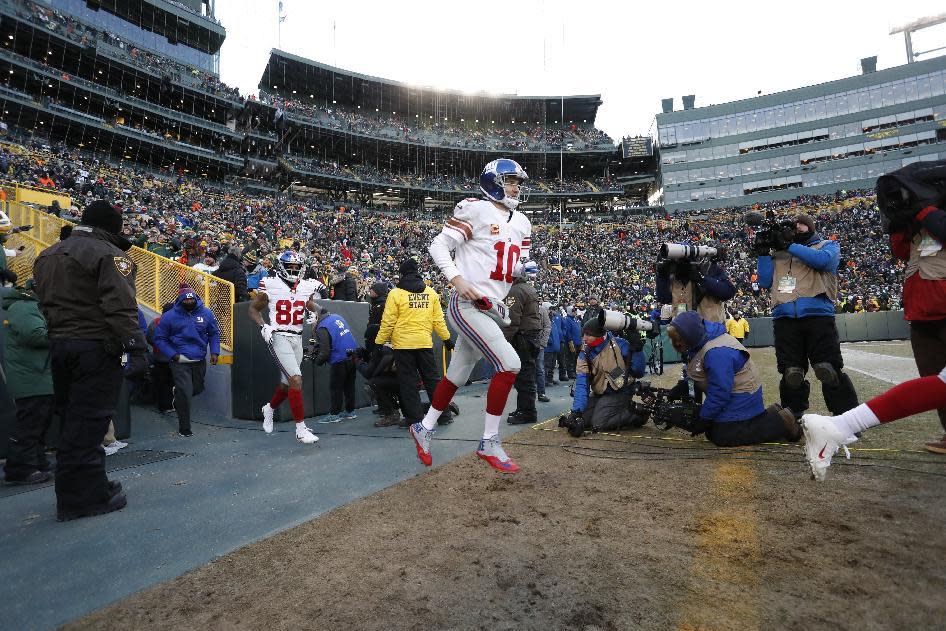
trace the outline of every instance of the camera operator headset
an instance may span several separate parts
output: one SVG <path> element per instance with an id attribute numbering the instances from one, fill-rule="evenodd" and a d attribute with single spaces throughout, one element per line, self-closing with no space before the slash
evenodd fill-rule
<path id="1" fill-rule="evenodd" d="M 642 425 L 647 419 L 637 419 L 631 404 L 631 386 L 636 379 L 644 376 L 646 361 L 640 336 L 636 334 L 640 321 L 620 313 L 603 310 L 598 318 L 587 322 L 582 328 L 582 345 L 577 359 L 575 393 L 569 423 L 579 423 L 593 431 L 609 430 Z M 627 328 L 635 331 L 632 342 L 613 335 L 611 331 L 620 331 Z"/>
<path id="2" fill-rule="evenodd" d="M 690 310 L 696 310 L 703 319 L 715 322 L 725 322 L 725 301 L 731 299 L 737 291 L 719 264 L 725 260 L 726 253 L 724 248 L 666 243 L 660 247 L 656 272 L 656 299 L 664 305 L 672 305 L 672 316 Z"/>
<path id="3" fill-rule="evenodd" d="M 843 362 L 835 319 L 835 304 L 837 297 L 837 270 L 839 263 L 839 245 L 836 241 L 825 239 L 816 231 L 814 219 L 806 214 L 799 214 L 791 221 L 776 222 L 773 217 L 768 226 L 758 232 L 752 250 L 758 257 L 758 281 L 760 286 L 770 290 L 777 369 L 782 376 L 779 384 L 781 404 L 799 415 L 809 407 L 810 382 L 805 378 L 809 363 L 821 384 L 825 402 L 833 415 L 838 415 L 858 405 L 857 395 L 849 376 L 842 372 Z M 749 225 L 762 223 L 757 217 L 746 217 Z"/>
<path id="4" fill-rule="evenodd" d="M 910 323 L 910 338 L 918 371 L 921 377 L 936 375 L 946 367 L 946 247 L 946 161 L 917 162 L 879 178 L 877 184 L 877 195 L 883 228 L 890 236 L 891 250 L 896 257 L 907 262 L 903 291 L 904 318 Z M 946 455 L 946 434 L 940 440 L 925 443 L 926 450 Z M 939 408 L 938 413 L 941 424 L 946 432 L 946 408 Z"/>

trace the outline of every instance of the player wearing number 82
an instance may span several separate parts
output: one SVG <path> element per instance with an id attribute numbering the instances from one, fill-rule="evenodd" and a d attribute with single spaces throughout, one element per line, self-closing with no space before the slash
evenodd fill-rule
<path id="1" fill-rule="evenodd" d="M 430 442 L 440 414 L 446 409 L 460 384 L 464 384 L 477 361 L 482 357 L 491 364 L 495 372 L 488 388 L 483 438 L 476 455 L 503 473 L 515 473 L 519 467 L 503 450 L 499 440 L 499 423 L 509 394 L 520 368 L 520 360 L 514 348 L 505 338 L 499 322 L 505 318 L 505 310 L 499 307 L 509 292 L 515 277 L 521 274 L 522 262 L 528 259 L 531 242 L 531 225 L 527 217 L 516 209 L 525 196 L 521 186 L 529 177 L 519 164 L 510 159 L 498 159 L 487 164 L 479 178 L 484 199 L 469 198 L 458 203 L 452 216 L 428 248 L 433 260 L 453 287 L 449 302 L 448 315 L 459 335 L 446 375 L 437 386 L 428 412 L 422 422 L 411 426 L 419 457 L 425 465 L 431 465 Z"/>
<path id="2" fill-rule="evenodd" d="M 286 251 L 278 259 L 276 276 L 262 279 L 256 296 L 250 305 L 249 314 L 252 320 L 261 327 L 261 333 L 280 372 L 280 382 L 277 386 L 270 402 L 263 406 L 263 430 L 268 433 L 272 432 L 274 411 L 287 397 L 296 426 L 296 436 L 299 441 L 308 444 L 316 442 L 317 438 L 304 423 L 304 406 L 302 392 L 301 364 L 303 357 L 302 333 L 307 311 L 318 313 L 318 307 L 314 299 L 316 292 L 324 297 L 327 292 L 325 285 L 315 279 L 304 279 L 303 258 L 294 251 Z M 268 311 L 269 324 L 262 318 L 263 311 Z"/>

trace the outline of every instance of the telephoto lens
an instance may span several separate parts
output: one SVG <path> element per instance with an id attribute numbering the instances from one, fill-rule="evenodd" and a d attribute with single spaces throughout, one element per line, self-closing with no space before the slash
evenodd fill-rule
<path id="1" fill-rule="evenodd" d="M 665 243 L 660 247 L 659 256 L 660 259 L 671 259 L 675 260 L 686 259 L 697 259 L 717 256 L 717 248 L 706 246 L 695 246 L 683 244 Z"/>

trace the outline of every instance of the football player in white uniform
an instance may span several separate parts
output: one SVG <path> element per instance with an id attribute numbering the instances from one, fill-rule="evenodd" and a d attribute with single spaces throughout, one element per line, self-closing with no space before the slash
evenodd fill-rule
<path id="1" fill-rule="evenodd" d="M 457 204 L 452 216 L 428 248 L 432 258 L 454 289 L 450 297 L 448 314 L 459 335 L 446 375 L 437 386 L 428 412 L 422 421 L 411 426 L 410 430 L 415 442 L 419 459 L 427 466 L 431 466 L 430 444 L 440 415 L 448 406 L 459 384 L 464 384 L 477 361 L 483 356 L 495 371 L 488 388 L 484 432 L 476 454 L 495 469 L 504 473 L 515 473 L 520 468 L 503 450 L 499 437 L 499 424 L 509 394 L 520 368 L 520 360 L 512 345 L 506 340 L 500 326 L 508 321 L 503 302 L 529 254 L 531 242 L 531 223 L 524 214 L 515 210 L 524 196 L 520 186 L 529 177 L 519 164 L 509 159 L 498 159 L 486 165 L 480 177 L 484 199 L 466 199 Z"/>
<path id="2" fill-rule="evenodd" d="M 249 309 L 250 318 L 261 327 L 261 332 L 280 371 L 281 381 L 274 393 L 270 402 L 262 407 L 263 428 L 266 433 L 272 433 L 274 411 L 287 397 L 296 426 L 296 439 L 309 445 L 319 440 L 304 423 L 304 406 L 302 392 L 301 364 L 303 357 L 302 333 L 307 311 L 318 314 L 319 308 L 315 301 L 315 294 L 325 295 L 327 287 L 317 280 L 304 278 L 304 259 L 296 252 L 286 251 L 278 259 L 276 276 L 262 279 L 258 291 Z M 262 313 L 268 310 L 269 323 L 263 322 Z"/>

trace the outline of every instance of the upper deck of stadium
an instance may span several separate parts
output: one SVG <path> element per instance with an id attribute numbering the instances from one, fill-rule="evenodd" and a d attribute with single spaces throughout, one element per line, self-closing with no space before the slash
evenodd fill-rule
<path id="1" fill-rule="evenodd" d="M 394 141 L 482 151 L 531 152 L 614 152 L 614 141 L 594 126 L 597 109 L 602 103 L 600 95 L 530 96 L 462 92 L 408 84 L 394 80 L 366 75 L 332 66 L 273 48 L 259 83 L 262 99 L 285 109 L 288 113 L 327 126 L 335 125 L 349 132 Z"/>

